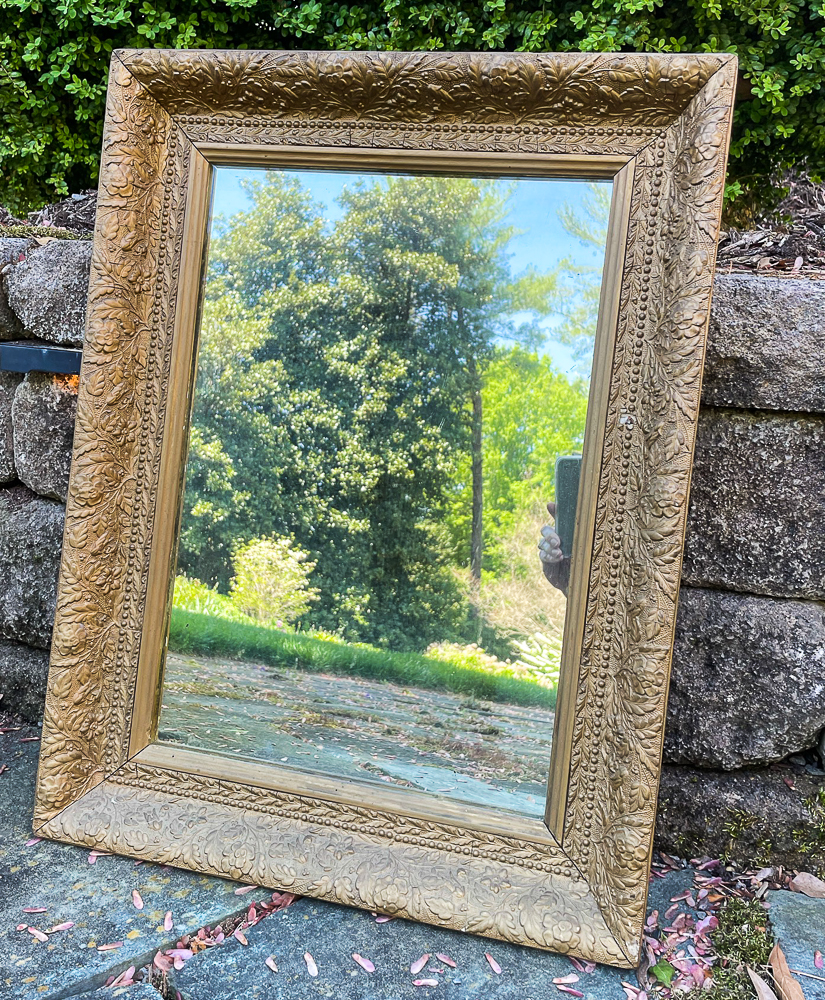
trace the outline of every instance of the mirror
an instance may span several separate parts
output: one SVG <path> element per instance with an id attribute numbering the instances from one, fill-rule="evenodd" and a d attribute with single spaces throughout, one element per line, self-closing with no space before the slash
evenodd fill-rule
<path id="1" fill-rule="evenodd" d="M 640 961 L 692 456 L 737 65 L 729 54 L 174 51 L 148 48 L 114 53 L 109 83 L 87 321 L 33 828 L 37 835 L 617 965 Z"/>
<path id="2" fill-rule="evenodd" d="M 552 178 L 453 176 L 220 167 L 213 168 L 212 195 L 185 479 L 158 736 L 163 741 L 358 781 L 376 782 L 540 818 L 544 812 L 578 491 L 612 184 Z"/>

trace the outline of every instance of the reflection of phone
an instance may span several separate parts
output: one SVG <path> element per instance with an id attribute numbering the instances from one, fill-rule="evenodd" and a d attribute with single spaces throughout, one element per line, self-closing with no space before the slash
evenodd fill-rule
<path id="1" fill-rule="evenodd" d="M 563 555 L 569 558 L 572 554 L 578 492 L 582 459 L 580 455 L 558 456 L 555 466 L 555 490 L 556 506 L 555 529 L 559 536 Z"/>

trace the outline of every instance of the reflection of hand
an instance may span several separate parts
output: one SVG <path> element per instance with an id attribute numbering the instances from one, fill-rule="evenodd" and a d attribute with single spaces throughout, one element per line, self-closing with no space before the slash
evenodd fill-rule
<path id="1" fill-rule="evenodd" d="M 539 556 L 546 579 L 555 587 L 563 592 L 566 596 L 569 582 L 570 562 L 570 557 L 562 552 L 560 538 L 552 525 L 545 525 L 541 530 L 541 537 L 538 544 Z M 555 521 L 556 511 L 556 504 L 548 501 L 546 508 Z"/>

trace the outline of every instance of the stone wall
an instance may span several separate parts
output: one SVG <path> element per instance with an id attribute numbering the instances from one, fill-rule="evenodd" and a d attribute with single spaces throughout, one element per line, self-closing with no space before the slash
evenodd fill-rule
<path id="1" fill-rule="evenodd" d="M 659 846 L 674 852 L 738 855 L 801 862 L 825 846 L 825 791 L 820 799 L 825 762 L 825 479 L 825 283 L 734 274 L 717 276 L 696 455 L 666 734 L 658 832 Z M 71 376 L 0 374 L 0 705 L 34 720 L 42 711 L 75 405 L 76 379 Z M 91 249 L 89 241 L 0 239 L 0 340 L 24 337 L 61 345 L 81 345 Z"/>
<path id="2" fill-rule="evenodd" d="M 802 865 L 825 863 L 825 530 L 825 282 L 722 273 L 716 277 L 693 477 L 669 703 L 658 824 L 658 843 L 676 853 L 699 851 Z"/>
<path id="3" fill-rule="evenodd" d="M 77 396 L 77 376 L 0 372 L 0 707 L 34 721 L 42 715 L 51 634 Z M 0 341 L 26 339 L 52 346 L 82 346 L 83 330 L 92 245 L 89 239 L 0 238 Z"/>

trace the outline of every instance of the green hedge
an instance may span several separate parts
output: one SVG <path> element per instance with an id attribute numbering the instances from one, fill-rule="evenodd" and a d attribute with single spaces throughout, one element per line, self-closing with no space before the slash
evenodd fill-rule
<path id="1" fill-rule="evenodd" d="M 96 183 L 107 66 L 112 48 L 138 46 L 374 49 L 730 51 L 739 54 L 747 98 L 738 103 L 728 193 L 744 203 L 769 191 L 769 177 L 780 169 L 805 162 L 815 175 L 825 168 L 825 4 L 795 0 L 595 0 L 591 3 L 497 0 L 436 3 L 401 0 L 368 0 L 356 5 L 329 0 L 144 0 L 140 3 L 123 0 L 0 0 L 0 202 L 15 210 L 29 209 Z"/>

